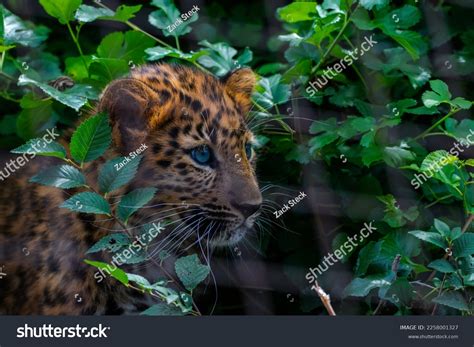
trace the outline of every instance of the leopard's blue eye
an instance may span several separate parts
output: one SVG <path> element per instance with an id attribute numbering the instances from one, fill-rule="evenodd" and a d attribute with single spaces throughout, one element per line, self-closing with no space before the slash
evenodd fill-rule
<path id="1" fill-rule="evenodd" d="M 253 152 L 252 145 L 249 143 L 248 142 L 245 146 L 245 152 L 248 160 L 250 160 L 252 157 Z"/>
<path id="2" fill-rule="evenodd" d="M 211 161 L 212 157 L 212 152 L 208 145 L 202 145 L 191 150 L 191 156 L 198 164 L 205 165 L 209 165 Z"/>

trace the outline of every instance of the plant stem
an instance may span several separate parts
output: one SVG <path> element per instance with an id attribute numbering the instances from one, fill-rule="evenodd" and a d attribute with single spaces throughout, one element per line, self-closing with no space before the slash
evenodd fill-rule
<path id="1" fill-rule="evenodd" d="M 73 40 L 76 46 L 81 57 L 81 59 L 83 63 L 86 70 L 87 71 L 88 71 L 88 67 L 81 48 L 79 43 L 78 39 L 74 33 L 71 26 L 68 21 L 67 25 L 68 29 Z"/>
<path id="2" fill-rule="evenodd" d="M 336 314 L 331 304 L 330 296 L 320 287 L 317 281 L 316 280 L 315 285 L 313 285 L 310 289 L 314 289 L 320 298 L 329 315 L 332 316 L 336 316 Z"/>
<path id="3" fill-rule="evenodd" d="M 3 70 L 3 65 L 5 57 L 6 51 L 3 51 L 1 56 L 0 63 L 0 71 Z"/>
<path id="4" fill-rule="evenodd" d="M 175 36 L 176 48 L 179 50 L 181 50 L 180 47 L 178 36 Z"/>
<path id="5" fill-rule="evenodd" d="M 316 66 L 311 70 L 311 74 L 313 74 L 317 72 L 320 67 L 332 50 L 343 34 L 349 22 L 351 15 L 355 12 L 359 5 L 359 3 L 358 2 L 356 6 L 354 9 L 350 14 L 346 14 L 344 18 L 344 23 L 341 29 L 336 36 L 334 40 L 333 40 L 328 48 L 321 58 Z"/>
<path id="6" fill-rule="evenodd" d="M 444 121 L 461 110 L 460 108 L 456 109 L 453 109 L 446 115 L 436 122 L 436 123 L 413 139 L 413 141 L 415 141 L 419 139 L 424 137 L 427 134 L 431 132 L 431 130 L 435 129 L 437 127 Z"/>
<path id="7" fill-rule="evenodd" d="M 438 298 L 441 294 L 443 289 L 447 274 L 444 274 L 444 276 L 440 287 L 439 292 L 437 296 Z M 433 308 L 431 315 L 433 316 L 434 315 L 437 308 L 437 305 L 439 304 L 436 303 Z"/>
<path id="8" fill-rule="evenodd" d="M 353 64 L 351 66 L 354 70 L 360 79 L 364 86 L 367 92 L 368 88 L 369 89 L 367 84 L 364 78 L 359 70 L 356 66 L 357 65 Z M 355 48 L 352 43 L 347 37 L 348 36 L 344 35 L 344 38 L 351 48 L 352 49 L 354 50 Z"/>

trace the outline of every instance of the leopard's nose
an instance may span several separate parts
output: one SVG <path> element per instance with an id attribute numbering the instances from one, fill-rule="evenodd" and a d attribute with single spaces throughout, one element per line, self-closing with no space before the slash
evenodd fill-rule
<path id="1" fill-rule="evenodd" d="M 231 205 L 237 210 L 246 218 L 247 218 L 255 213 L 259 210 L 261 206 L 261 202 L 252 203 L 248 203 L 246 202 L 240 203 L 233 201 L 231 201 Z"/>

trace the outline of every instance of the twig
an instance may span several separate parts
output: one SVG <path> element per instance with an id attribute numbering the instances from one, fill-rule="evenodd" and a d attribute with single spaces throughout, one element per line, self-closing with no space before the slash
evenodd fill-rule
<path id="1" fill-rule="evenodd" d="M 444 285 L 446 278 L 447 274 L 444 274 L 444 276 L 440 287 L 439 292 L 437 296 L 438 297 L 440 296 L 443 290 Z M 432 311 L 431 315 L 433 316 L 434 315 L 438 305 L 436 302 L 435 304 Z"/>
<path id="2" fill-rule="evenodd" d="M 330 316 L 336 316 L 336 314 L 331 304 L 330 295 L 325 292 L 319 285 L 317 281 L 316 280 L 315 285 L 314 285 L 310 288 L 315 290 L 322 302 L 327 311 Z"/>

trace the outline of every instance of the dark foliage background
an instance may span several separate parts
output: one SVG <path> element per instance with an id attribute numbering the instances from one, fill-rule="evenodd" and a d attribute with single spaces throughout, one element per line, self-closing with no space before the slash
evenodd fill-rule
<path id="1" fill-rule="evenodd" d="M 106 74 L 99 68 L 95 79 L 81 73 L 81 60 L 68 28 L 47 13 L 38 1 L 12 0 L 3 2 L 4 7 L 24 20 L 49 29 L 48 38 L 35 46 L 3 39 L 3 46 L 15 45 L 4 54 L 3 72 L 0 78 L 1 97 L 0 146 L 10 150 L 55 124 L 62 129 L 70 128 L 94 102 L 105 83 L 127 72 L 132 65 L 161 60 L 199 65 L 220 77 L 239 65 L 251 66 L 260 78 L 250 119 L 260 141 L 258 175 L 268 204 L 257 234 L 240 246 L 215 253 L 212 264 L 217 286 L 210 280 L 202 287 L 206 294 L 198 304 L 204 314 L 325 314 L 325 309 L 305 278 L 308 268 L 321 264 L 325 255 L 341 246 L 349 236 L 358 234 L 364 223 L 374 221 L 377 230 L 348 256 L 333 266 L 319 278 L 319 283 L 331 296 L 337 314 L 472 314 L 474 276 L 472 218 L 474 212 L 473 147 L 449 158 L 449 163 L 417 190 L 411 183 L 415 173 L 426 173 L 430 163 L 439 161 L 458 142 L 474 131 L 471 109 L 473 86 L 474 32 L 471 27 L 474 10 L 473 1 L 391 1 L 385 0 L 304 2 L 270 1 L 174 1 L 182 13 L 196 5 L 200 8 L 198 19 L 189 25 L 193 30 L 179 37 L 177 41 L 149 22 L 149 16 L 159 8 L 148 1 L 103 0 L 102 4 L 113 10 L 122 5 L 143 5 L 130 22 L 161 41 L 150 39 L 134 53 L 113 56 L 117 61 L 98 61 L 112 74 Z M 67 74 L 78 84 L 92 87 L 86 102 L 75 110 L 54 98 L 47 98 L 32 87 L 35 83 L 16 84 L 22 73 L 43 84 Z M 94 55 L 107 35 L 135 29 L 122 21 L 98 20 L 82 25 L 79 41 L 84 57 Z M 350 67 L 346 68 L 314 95 L 308 95 L 307 86 L 372 34 L 378 43 Z M 272 212 L 302 192 L 309 196 L 277 221 Z M 222 47 L 199 45 L 204 40 L 235 48 L 239 53 L 227 55 Z M 26 106 L 27 95 L 40 102 L 29 112 Z M 401 255 L 400 263 L 393 272 L 393 261 Z M 83 4 L 100 8 L 99 4 L 84 0 Z M 79 22 L 71 20 L 72 31 Z M 168 51 L 152 51 L 158 46 Z"/>

